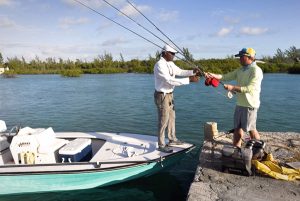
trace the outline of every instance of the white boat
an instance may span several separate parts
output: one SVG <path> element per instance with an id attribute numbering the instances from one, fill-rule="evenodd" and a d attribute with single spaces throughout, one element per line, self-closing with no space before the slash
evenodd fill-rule
<path id="1" fill-rule="evenodd" d="M 10 131 L 9 133 L 2 132 L 0 136 L 0 194 L 14 194 L 36 192 L 65 191 L 68 190 L 85 189 L 110 185 L 153 174 L 177 162 L 186 155 L 189 151 L 195 147 L 193 144 L 185 143 L 181 145 L 172 146 L 173 152 L 169 153 L 160 152 L 157 148 L 157 137 L 153 136 L 137 134 L 123 133 L 91 132 L 54 132 L 52 128 L 42 129 L 34 129 L 26 127 L 19 130 L 13 137 Z M 3 124 L 3 121 L 0 121 L 0 129 Z"/>

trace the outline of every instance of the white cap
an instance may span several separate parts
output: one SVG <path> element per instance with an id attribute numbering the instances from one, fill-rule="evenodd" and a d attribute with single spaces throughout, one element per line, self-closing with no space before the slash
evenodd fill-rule
<path id="1" fill-rule="evenodd" d="M 168 45 L 166 45 L 164 46 L 162 51 L 165 52 L 163 51 L 175 53 L 179 52 L 177 51 L 172 47 Z"/>

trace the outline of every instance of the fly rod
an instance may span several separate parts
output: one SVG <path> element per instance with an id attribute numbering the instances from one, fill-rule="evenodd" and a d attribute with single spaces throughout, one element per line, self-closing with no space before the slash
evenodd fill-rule
<path id="1" fill-rule="evenodd" d="M 214 78 L 209 74 L 206 73 L 199 67 L 187 58 L 184 54 L 183 50 L 182 50 L 165 34 L 151 21 L 140 11 L 131 3 L 127 0 L 128 3 L 136 10 L 142 15 L 166 37 L 173 45 L 177 47 L 182 56 L 184 56 L 185 59 L 179 58 L 181 57 L 175 56 L 175 57 L 181 60 L 186 63 L 198 68 L 200 70 L 200 74 L 208 79 L 208 78 L 212 78 L 210 79 L 215 81 L 211 82 L 213 81 L 207 82 L 210 83 L 206 86 L 210 86 L 216 87 L 220 82 L 223 86 L 224 85 L 222 82 Z M 79 0 L 73 0 L 76 2 L 99 15 L 116 24 L 127 30 L 143 39 L 152 44 L 160 48 L 160 49 L 164 49 L 159 45 L 157 44 L 138 33 L 125 26 L 118 22 L 110 18 L 96 10 L 84 3 Z M 147 29 L 128 16 L 127 17 L 149 32 L 151 32 L 151 34 L 158 38 L 165 43 L 167 44 L 169 43 L 167 43 L 152 32 Z M 115 9 L 122 13 L 123 15 L 127 15 L 125 13 L 121 11 L 117 8 L 105 0 L 102 1 L 104 1 Z M 214 85 L 214 82 L 218 82 L 217 85 Z"/>
<path id="2" fill-rule="evenodd" d="M 100 15 L 110 21 L 118 25 L 134 34 L 154 45 L 160 48 L 160 49 L 164 49 L 162 47 L 153 42 L 139 34 L 128 28 L 116 21 L 108 17 L 96 10 L 85 4 L 78 0 L 73 0 L 76 2 L 87 8 L 92 11 Z"/>
<path id="3" fill-rule="evenodd" d="M 156 35 L 151 31 L 139 23 L 128 15 L 119 9 L 115 6 L 110 3 L 106 0 L 103 0 L 104 2 L 119 12 L 130 20 L 135 23 L 139 26 L 145 30 L 149 33 L 156 37 L 156 38 L 160 40 L 164 43 L 166 44 L 168 43 Z"/>
<path id="4" fill-rule="evenodd" d="M 80 4 L 90 10 L 101 16 L 114 23 L 118 25 L 127 30 L 143 39 L 152 44 L 156 46 L 161 49 L 163 49 L 164 48 L 159 45 L 150 40 L 138 33 L 125 26 L 114 20 L 110 18 L 96 10 L 92 8 L 86 4 L 82 2 L 79 0 L 73 0 L 76 2 Z M 175 55 L 175 57 L 191 65 L 196 66 L 195 64 L 191 63 L 190 62 Z M 200 71 L 201 73 L 201 70 Z"/>
<path id="5" fill-rule="evenodd" d="M 168 42 L 167 42 L 155 34 L 144 26 L 139 23 L 135 20 L 119 9 L 115 6 L 110 3 L 106 0 L 103 0 L 104 2 L 119 12 L 130 20 L 135 23 L 139 26 L 145 30 L 149 33 L 151 34 L 161 41 L 166 44 L 168 44 Z M 195 64 L 188 60 L 181 49 L 165 34 L 153 23 L 139 10 L 134 6 L 131 2 L 127 1 L 131 6 L 148 20 L 152 25 L 156 27 L 156 29 L 160 31 L 170 42 L 178 48 L 180 54 L 184 57 L 188 64 L 192 65 L 193 66 L 199 68 Z M 181 60 L 183 59 L 176 56 L 176 58 L 179 58 Z"/>
<path id="6" fill-rule="evenodd" d="M 204 76 L 205 76 L 205 74 L 202 68 L 201 68 L 195 64 L 190 60 L 188 59 L 184 53 L 184 51 L 169 37 L 160 29 L 146 16 L 132 3 L 128 0 L 126 0 L 128 3 L 129 4 L 139 13 L 151 24 L 163 35 L 178 49 L 180 54 L 184 57 L 187 62 L 195 67 L 199 68 L 200 69 L 200 73 Z M 105 1 L 107 0 L 103 0 Z"/>

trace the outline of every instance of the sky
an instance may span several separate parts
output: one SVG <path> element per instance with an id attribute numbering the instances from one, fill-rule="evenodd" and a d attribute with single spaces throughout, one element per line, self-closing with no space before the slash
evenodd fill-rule
<path id="1" fill-rule="evenodd" d="M 257 58 L 268 56 L 274 56 L 278 48 L 282 50 L 286 50 L 293 46 L 300 48 L 300 0 L 252 0 L 248 1 L 236 0 L 128 0 L 139 10 L 157 27 L 152 25 L 125 0 L 106 0 L 111 4 L 119 9 L 136 22 L 131 21 L 102 0 L 78 0 L 96 11 L 95 12 L 83 6 L 74 0 L 0 0 L 0 51 L 5 61 L 9 58 L 23 58 L 27 61 L 37 58 L 44 60 L 48 58 L 90 61 L 105 54 L 111 54 L 114 60 L 120 60 L 122 56 L 125 60 L 138 59 L 146 59 L 155 55 L 166 42 L 172 44 L 164 35 L 171 39 L 179 47 L 188 49 L 195 59 L 225 58 L 235 54 L 244 47 L 253 47 L 257 53 Z M 131 30 L 131 32 L 100 15 L 100 13 Z M 138 35 L 131 33 L 135 31 Z M 158 30 L 163 31 L 162 35 Z"/>

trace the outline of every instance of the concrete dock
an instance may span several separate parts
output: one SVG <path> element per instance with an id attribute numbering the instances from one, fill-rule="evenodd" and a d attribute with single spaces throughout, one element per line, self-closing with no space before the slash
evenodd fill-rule
<path id="1" fill-rule="evenodd" d="M 284 181 L 271 178 L 265 175 L 257 174 L 254 176 L 244 176 L 232 173 L 226 173 L 222 171 L 221 151 L 224 145 L 230 145 L 232 141 L 232 134 L 219 133 L 217 136 L 214 136 L 214 140 L 204 141 L 199 158 L 199 163 L 195 175 L 193 183 L 192 183 L 186 200 L 190 201 L 263 201 L 267 200 L 274 201 L 300 201 L 300 180 L 292 181 Z M 300 133 L 288 132 L 283 133 L 277 132 L 260 132 L 261 137 L 266 143 L 266 151 L 273 154 L 275 159 L 283 163 L 300 161 Z"/>

